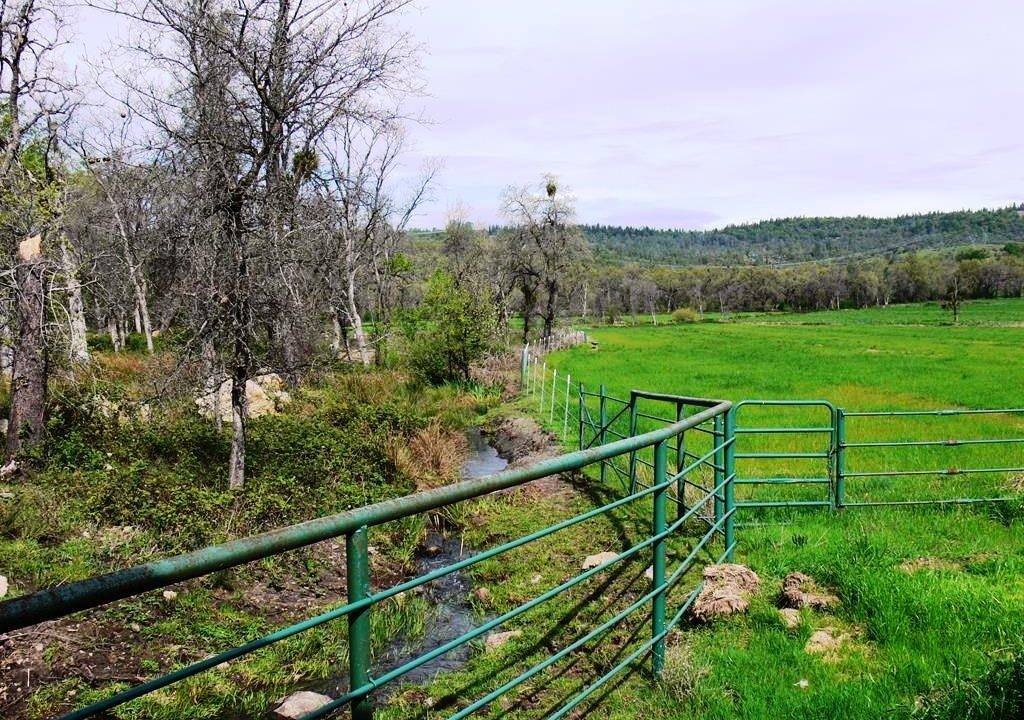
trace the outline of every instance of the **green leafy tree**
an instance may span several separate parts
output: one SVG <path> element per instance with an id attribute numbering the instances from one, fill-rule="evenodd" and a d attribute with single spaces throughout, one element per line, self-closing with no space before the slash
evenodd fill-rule
<path id="1" fill-rule="evenodd" d="M 423 380 L 435 384 L 451 381 L 469 381 L 471 365 L 484 358 L 491 349 L 495 339 L 496 315 L 489 289 L 485 287 L 469 288 L 456 283 L 452 275 L 445 270 L 438 270 L 432 276 L 422 303 L 416 313 L 416 322 L 411 334 L 410 364 L 415 374 Z"/>

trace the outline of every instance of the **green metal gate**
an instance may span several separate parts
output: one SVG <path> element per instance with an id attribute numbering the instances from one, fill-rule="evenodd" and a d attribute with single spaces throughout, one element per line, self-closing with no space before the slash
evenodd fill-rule
<path id="1" fill-rule="evenodd" d="M 946 505 L 1002 502 L 1015 499 L 1005 479 L 1013 474 L 1024 472 L 1024 409 L 957 409 L 934 410 L 866 411 L 836 410 L 837 455 L 836 460 L 837 506 L 842 508 L 881 506 Z M 916 437 L 924 432 L 934 436 L 927 439 L 906 439 L 908 434 Z"/>
<path id="2" fill-rule="evenodd" d="M 806 507 L 836 508 L 836 455 L 837 443 L 836 424 L 837 410 L 830 402 L 823 400 L 744 400 L 735 404 L 731 411 L 736 447 L 737 508 Z M 740 420 L 741 415 L 747 416 L 757 408 L 772 410 L 766 419 L 761 412 L 755 423 L 746 426 Z M 766 497 L 759 490 L 770 487 L 771 495 Z"/>

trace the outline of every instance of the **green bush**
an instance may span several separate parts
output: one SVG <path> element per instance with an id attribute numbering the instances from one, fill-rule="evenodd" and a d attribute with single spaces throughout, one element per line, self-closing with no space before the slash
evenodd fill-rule
<path id="1" fill-rule="evenodd" d="M 425 297 L 407 332 L 410 343 L 409 361 L 412 371 L 420 379 L 434 385 L 452 381 L 469 381 L 471 365 L 486 356 L 493 346 L 495 335 L 495 312 L 489 291 L 485 288 L 468 289 L 459 285 L 449 273 L 439 269 L 432 277 Z"/>
<path id="2" fill-rule="evenodd" d="M 700 318 L 699 314 L 691 308 L 687 307 L 680 307 L 673 311 L 671 315 L 672 321 L 676 323 L 690 323 L 699 322 Z"/>

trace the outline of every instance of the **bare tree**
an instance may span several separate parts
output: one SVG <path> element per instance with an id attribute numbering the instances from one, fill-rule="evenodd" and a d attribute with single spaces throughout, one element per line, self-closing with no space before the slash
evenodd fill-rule
<path id="1" fill-rule="evenodd" d="M 528 187 L 513 187 L 506 190 L 503 199 L 504 210 L 513 227 L 510 237 L 512 245 L 509 256 L 516 266 L 515 271 L 523 296 L 524 340 L 528 338 L 530 319 L 537 305 L 540 291 L 544 293 L 543 330 L 545 337 L 552 334 L 570 269 L 588 255 L 588 248 L 579 229 L 575 224 L 575 202 L 572 196 L 559 189 L 557 178 L 546 174 L 539 193 Z"/>
<path id="2" fill-rule="evenodd" d="M 8 459 L 43 437 L 47 383 L 46 340 L 44 333 L 46 308 L 45 284 L 47 235 L 58 225 L 61 211 L 60 174 L 57 138 L 70 107 L 68 90 L 55 73 L 50 59 L 61 42 L 61 6 L 44 0 L 4 0 L 0 6 L 0 103 L 3 107 L 4 126 L 0 134 L 0 196 L 4 260 L 15 283 L 5 291 L 4 307 L 14 307 L 15 342 L 12 355 L 11 412 L 6 444 Z M 4 325 L 10 328 L 9 313 L 5 313 Z"/>
<path id="3" fill-rule="evenodd" d="M 304 310 L 296 282 L 302 275 L 309 216 L 299 211 L 299 200 L 318 163 L 316 149 L 341 130 L 347 120 L 374 117 L 373 95 L 403 90 L 413 51 L 404 35 L 390 31 L 386 20 L 407 5 L 409 0 L 375 0 L 344 5 L 322 0 L 191 0 L 141 0 L 126 5 L 115 0 L 106 7 L 135 19 L 141 39 L 132 48 L 158 78 L 144 85 L 124 76 L 129 112 L 149 123 L 171 155 L 175 171 L 190 178 L 185 192 L 191 215 L 179 248 L 186 280 L 181 319 L 190 326 L 200 345 L 209 344 L 222 359 L 231 381 L 232 433 L 229 485 L 241 488 L 245 479 L 246 384 L 271 358 L 291 355 L 290 340 Z"/>

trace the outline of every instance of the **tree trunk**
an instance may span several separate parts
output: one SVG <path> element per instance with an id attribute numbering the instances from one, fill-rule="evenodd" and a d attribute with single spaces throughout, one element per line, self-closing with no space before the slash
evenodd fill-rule
<path id="1" fill-rule="evenodd" d="M 368 345 L 365 330 L 363 326 L 362 320 L 353 300 L 349 297 L 348 304 L 348 315 L 355 337 L 357 350 L 361 361 L 363 365 L 369 367 L 370 363 Z"/>
<path id="2" fill-rule="evenodd" d="M 333 305 L 331 309 L 332 329 L 331 349 L 334 357 L 339 358 L 341 354 L 342 340 L 340 313 Z"/>
<path id="3" fill-rule="evenodd" d="M 44 415 L 47 386 L 46 360 L 43 327 L 45 293 L 43 279 L 44 261 L 41 248 L 42 237 L 37 235 L 22 242 L 19 247 L 19 264 L 17 268 L 17 337 L 15 341 L 11 387 L 11 409 L 6 444 L 7 459 L 10 459 L 21 451 L 41 441 L 44 433 Z"/>
<path id="4" fill-rule="evenodd" d="M 153 334 L 147 299 L 147 284 L 144 277 L 139 277 L 135 271 L 130 274 L 136 297 L 136 308 L 138 315 L 141 320 L 141 329 L 145 336 L 146 344 L 148 353 L 152 354 L 154 350 Z"/>
<path id="5" fill-rule="evenodd" d="M 232 438 L 229 463 L 229 489 L 234 490 L 241 489 L 245 482 L 245 469 L 247 407 L 246 386 L 248 373 L 241 367 L 236 367 L 232 373 L 231 394 L 232 424 Z"/>
<path id="6" fill-rule="evenodd" d="M 77 364 L 89 363 L 90 358 L 87 342 L 87 329 L 81 285 L 78 279 L 66 237 L 61 244 L 61 257 L 65 279 L 67 284 L 69 323 L 70 327 L 69 354 L 71 362 Z"/>

